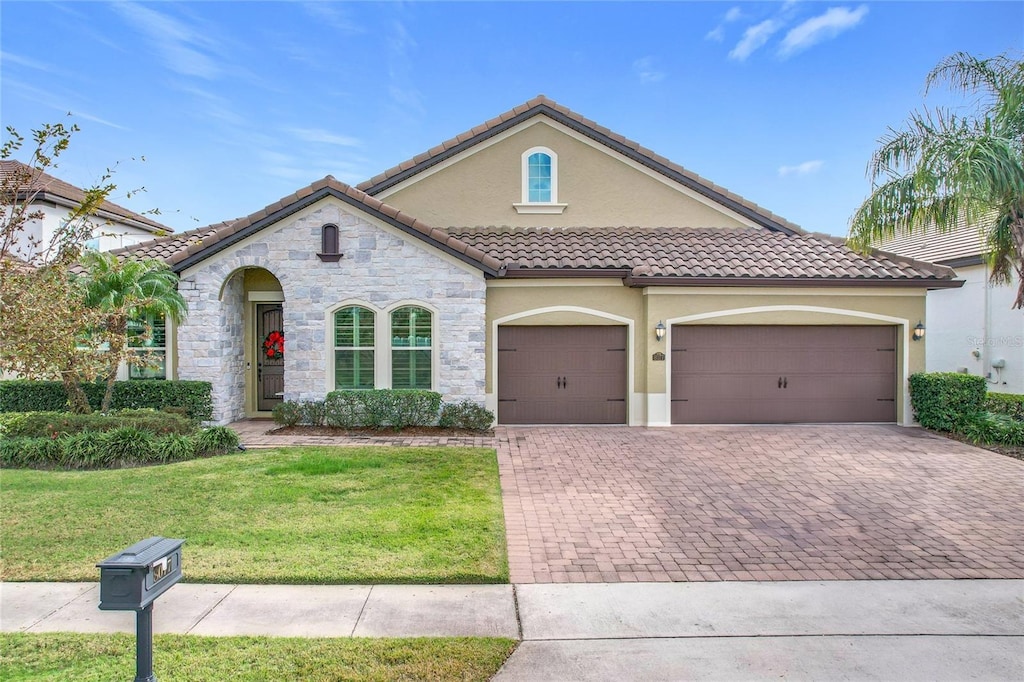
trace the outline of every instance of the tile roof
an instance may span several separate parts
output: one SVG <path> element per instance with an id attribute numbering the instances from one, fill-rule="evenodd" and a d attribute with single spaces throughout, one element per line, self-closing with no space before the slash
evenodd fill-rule
<path id="1" fill-rule="evenodd" d="M 916 230 L 910 234 L 901 234 L 878 242 L 873 245 L 881 250 L 927 261 L 943 263 L 977 257 L 980 261 L 989 251 L 986 239 L 987 226 L 994 224 L 997 215 L 990 214 L 977 221 L 981 224 L 969 225 L 965 217 L 960 218 L 953 229 L 941 233 L 933 224 L 922 230 Z"/>
<path id="2" fill-rule="evenodd" d="M 596 269 L 626 270 L 632 283 L 711 283 L 714 279 L 753 280 L 765 283 L 799 280 L 821 280 L 886 283 L 896 281 L 917 282 L 921 280 L 952 281 L 955 273 L 949 268 L 877 252 L 861 255 L 845 246 L 842 240 L 814 234 L 789 235 L 756 228 L 627 228 L 531 228 L 477 227 L 473 228 L 449 228 L 449 234 L 495 257 L 507 270 L 508 275 L 543 275 L 546 271 L 561 270 L 560 275 Z"/>
<path id="3" fill-rule="evenodd" d="M 35 191 L 39 200 L 59 198 L 75 206 L 85 200 L 85 191 L 38 169 L 33 169 L 26 164 L 16 160 L 1 160 L 0 165 L 0 173 L 5 179 L 17 173 L 32 172 L 31 186 L 19 188 L 19 194 Z M 140 229 L 155 233 L 170 233 L 174 231 L 171 227 L 162 224 L 142 215 L 120 206 L 106 199 L 99 207 L 98 211 L 112 217 L 131 222 Z"/>
<path id="4" fill-rule="evenodd" d="M 477 266 L 490 274 L 495 274 L 501 264 L 497 260 L 442 230 L 430 226 L 373 197 L 329 176 L 315 182 L 246 217 L 198 228 L 191 231 L 152 240 L 115 250 L 112 253 L 144 258 L 148 257 L 160 259 L 180 271 L 279 220 L 329 195 L 356 206 L 384 221 L 460 259 Z"/>
<path id="5" fill-rule="evenodd" d="M 736 194 L 707 180 L 664 157 L 542 95 L 538 96 L 504 113 L 442 143 L 357 185 L 358 189 L 374 195 L 503 131 L 537 115 L 546 115 L 676 181 L 742 214 L 769 229 L 794 233 L 804 232 L 799 226 Z"/>

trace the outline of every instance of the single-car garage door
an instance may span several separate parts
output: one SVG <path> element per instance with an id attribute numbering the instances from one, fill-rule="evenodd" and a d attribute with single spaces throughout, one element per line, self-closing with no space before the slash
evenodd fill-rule
<path id="1" fill-rule="evenodd" d="M 673 423 L 764 423 L 893 422 L 896 418 L 896 327 L 887 326 L 676 326 L 672 330 L 671 402 Z"/>
<path id="2" fill-rule="evenodd" d="M 627 332 L 624 326 L 501 326 L 498 331 L 498 422 L 506 424 L 620 424 L 626 422 L 626 348 Z"/>

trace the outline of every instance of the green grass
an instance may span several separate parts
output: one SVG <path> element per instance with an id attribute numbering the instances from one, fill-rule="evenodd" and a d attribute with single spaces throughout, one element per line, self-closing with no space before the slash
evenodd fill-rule
<path id="1" fill-rule="evenodd" d="M 98 581 L 96 562 L 141 539 L 155 535 L 186 539 L 182 561 L 185 582 L 328 584 L 363 583 L 455 583 L 508 582 L 508 572 L 496 457 L 493 450 L 465 448 L 294 448 L 257 451 L 161 466 L 105 471 L 4 470 L 0 475 L 2 506 L 0 578 L 7 581 Z"/>
<path id="2" fill-rule="evenodd" d="M 179 635 L 154 636 L 154 674 L 163 682 L 285 681 L 489 680 L 516 646 L 514 640 L 475 638 L 365 639 L 314 639 L 247 637 L 202 637 Z M 135 676 L 134 636 L 122 634 L 110 635 L 57 633 L 53 634 L 17 634 L 0 634 L 0 678 L 6 682 L 60 680 L 94 681 L 129 680 Z"/>

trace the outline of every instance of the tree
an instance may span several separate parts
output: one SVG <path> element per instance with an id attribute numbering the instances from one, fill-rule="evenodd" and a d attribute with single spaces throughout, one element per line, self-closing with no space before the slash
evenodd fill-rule
<path id="1" fill-rule="evenodd" d="M 165 263 L 152 259 L 120 259 L 108 253 L 92 251 L 83 254 L 82 261 L 86 274 L 81 278 L 84 296 L 84 305 L 100 313 L 100 325 L 96 330 L 107 343 L 105 380 L 107 385 L 101 408 L 104 413 L 109 410 L 118 368 L 121 362 L 136 363 L 145 361 L 129 344 L 129 325 L 131 321 L 149 316 L 161 316 L 178 324 L 185 318 L 187 308 L 186 302 L 177 290 L 178 277 Z M 152 329 L 146 329 L 143 334 L 152 334 Z"/>
<path id="2" fill-rule="evenodd" d="M 1015 272 L 1019 286 L 1013 308 L 1024 308 L 1024 62 L 1005 54 L 983 60 L 961 52 L 942 60 L 927 76 L 925 93 L 941 82 L 966 95 L 977 95 L 966 115 L 939 108 L 912 113 L 901 130 L 891 129 L 882 139 L 867 168 L 873 191 L 852 217 L 849 244 L 860 250 L 899 234 L 912 234 L 934 226 L 940 233 L 952 230 L 962 221 L 983 227 L 992 284 L 1009 284 Z"/>

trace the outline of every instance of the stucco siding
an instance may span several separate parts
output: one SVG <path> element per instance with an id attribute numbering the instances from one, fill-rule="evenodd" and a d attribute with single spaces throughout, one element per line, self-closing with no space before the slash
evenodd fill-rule
<path id="1" fill-rule="evenodd" d="M 520 226 L 665 226 L 730 227 L 749 225 L 720 207 L 712 206 L 630 165 L 624 158 L 595 143 L 582 141 L 547 119 L 522 127 L 494 144 L 481 144 L 459 157 L 457 162 L 433 172 L 426 172 L 405 183 L 378 195 L 383 200 L 435 226 L 476 226 L 497 225 Z M 519 215 L 513 205 L 522 201 L 522 153 L 534 147 L 546 147 L 557 154 L 558 172 L 557 202 L 568 204 L 561 215 Z"/>

